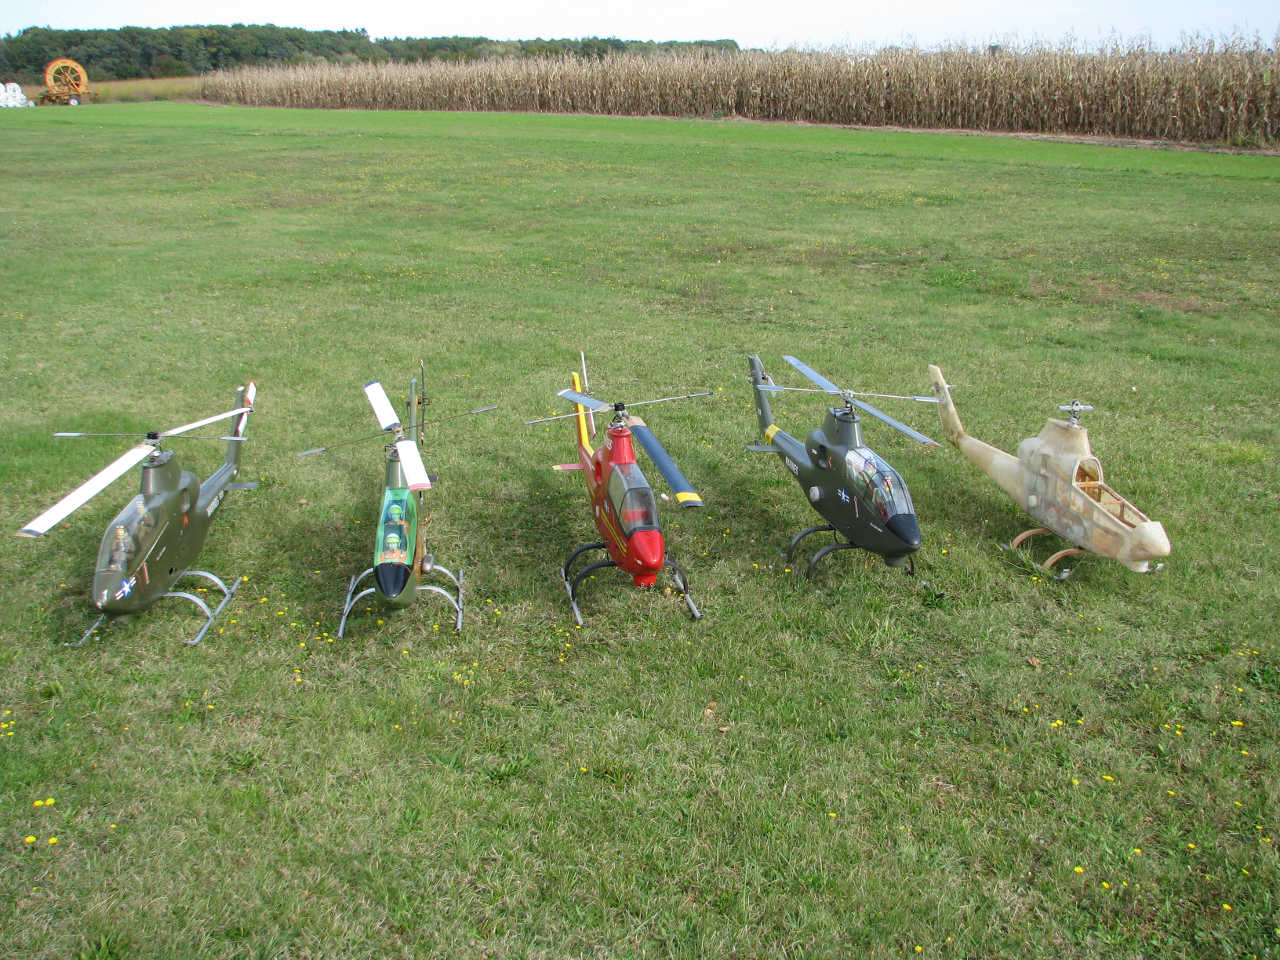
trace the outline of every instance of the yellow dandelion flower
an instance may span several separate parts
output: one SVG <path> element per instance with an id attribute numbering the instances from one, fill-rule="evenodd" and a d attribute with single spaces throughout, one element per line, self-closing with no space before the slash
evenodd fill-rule
<path id="1" fill-rule="evenodd" d="M 1073 869 L 1076 874 L 1081 874 L 1084 872 L 1084 868 L 1081 866 L 1075 866 Z"/>
<path id="2" fill-rule="evenodd" d="M 32 835 L 27 835 L 29 836 L 24 837 L 24 842 L 30 844 L 36 842 L 36 837 Z"/>
<path id="3" fill-rule="evenodd" d="M 55 835 L 48 838 L 47 844 L 51 845 L 55 845 L 58 843 L 58 839 Z"/>

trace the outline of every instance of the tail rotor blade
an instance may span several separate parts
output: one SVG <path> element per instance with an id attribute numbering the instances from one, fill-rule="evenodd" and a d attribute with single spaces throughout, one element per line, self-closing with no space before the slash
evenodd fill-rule
<path id="1" fill-rule="evenodd" d="M 704 503 L 667 451 L 653 433 L 639 417 L 630 416 L 626 422 L 633 436 L 641 445 L 651 459 L 675 494 L 678 502 L 685 507 L 703 507 Z"/>
<path id="2" fill-rule="evenodd" d="M 398 440 L 394 445 L 398 455 L 410 490 L 415 491 L 425 490 L 431 488 L 431 483 L 417 446 L 411 439 Z"/>
<path id="3" fill-rule="evenodd" d="M 400 420 L 379 381 L 372 381 L 364 385 L 364 390 L 372 407 L 381 429 L 385 431 L 400 425 Z"/>
<path id="4" fill-rule="evenodd" d="M 157 449 L 150 442 L 135 446 L 105 468 L 94 475 L 20 530 L 17 535 L 25 537 L 37 537 L 44 534 L 105 489 L 112 483 L 151 455 Z"/>
<path id="5" fill-rule="evenodd" d="M 936 442 L 902 423 L 887 415 L 871 405 L 853 398 L 846 396 L 847 401 L 865 412 L 877 418 L 915 440 L 926 446 L 939 446 Z"/>

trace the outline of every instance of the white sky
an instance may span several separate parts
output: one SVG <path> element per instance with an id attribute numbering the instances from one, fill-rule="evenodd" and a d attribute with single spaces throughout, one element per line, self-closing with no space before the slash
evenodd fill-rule
<path id="1" fill-rule="evenodd" d="M 1114 35 L 1126 40 L 1149 39 L 1157 46 L 1175 45 L 1183 35 L 1259 34 L 1268 43 L 1280 35 L 1280 6 L 1273 0 L 1066 0 L 1045 6 L 1032 0 L 895 0 L 564 0 L 466 0 L 434 3 L 409 0 L 367 0 L 355 3 L 333 0 L 0 0 L 0 34 L 12 34 L 32 25 L 61 28 L 164 27 L 188 24 L 270 23 L 314 29 L 366 29 L 371 37 L 485 36 L 494 39 L 613 37 L 631 40 L 683 40 L 732 38 L 743 46 L 772 48 L 789 46 L 873 48 L 910 41 L 929 48 L 949 43 L 984 44 L 991 42 L 1043 41 L 1055 44 L 1068 38 L 1092 47 Z"/>

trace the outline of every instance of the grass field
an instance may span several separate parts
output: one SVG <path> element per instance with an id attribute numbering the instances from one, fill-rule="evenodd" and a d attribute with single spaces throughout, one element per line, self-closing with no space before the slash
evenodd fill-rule
<path id="1" fill-rule="evenodd" d="M 130 442 L 52 440 L 53 430 L 157 430 L 223 409 L 249 376 L 261 386 L 244 462 L 257 491 L 232 494 L 200 560 L 205 570 L 248 578 L 218 628 L 196 649 L 191 605 L 168 601 L 75 650 L 60 647 L 92 622 L 86 597 L 99 536 L 137 481 L 128 477 L 43 541 L 0 539 L 0 878 L 0 955 L 29 957 L 894 957 L 1258 957 L 1280 955 L 1277 605 L 1280 166 L 1276 159 L 801 126 L 548 116 L 288 111 L 148 103 L 0 114 L 0 169 L 4 169 L 0 514 L 13 532 Z M 1028 524 L 1011 502 L 949 447 L 927 452 L 872 424 L 867 438 L 908 480 L 924 532 L 920 584 L 862 554 L 835 554 L 808 585 L 778 552 L 814 515 L 777 462 L 744 451 L 757 437 L 745 376 L 748 351 L 790 384 L 781 353 L 796 353 L 841 384 L 872 391 L 927 393 L 926 363 L 943 366 L 970 433 L 1010 450 L 1074 397 L 1097 405 L 1086 421 L 1110 482 L 1168 528 L 1175 552 L 1157 576 L 1087 559 L 1060 585 L 999 548 Z M 600 575 L 582 599 L 587 626 L 576 631 L 555 568 L 571 546 L 594 538 L 580 478 L 545 469 L 573 457 L 571 424 L 522 425 L 553 412 L 583 347 L 597 394 L 631 400 L 709 388 L 714 397 L 653 408 L 646 416 L 708 501 L 705 512 L 666 510 L 667 535 L 707 619 L 691 623 L 677 599 Z M 377 377 L 400 395 L 422 356 L 437 417 L 496 402 L 500 413 L 435 427 L 426 444 L 435 554 L 466 571 L 470 604 L 462 634 L 426 599 L 404 612 L 359 611 L 341 642 L 333 639 L 346 578 L 367 564 L 381 465 L 376 443 L 299 461 L 294 452 L 373 430 L 361 384 Z M 797 393 L 774 404 L 782 427 L 802 434 L 821 422 L 822 400 Z M 180 452 L 204 476 L 219 462 L 221 445 L 190 442 Z M 889 410 L 937 437 L 937 417 L 922 407 Z"/>

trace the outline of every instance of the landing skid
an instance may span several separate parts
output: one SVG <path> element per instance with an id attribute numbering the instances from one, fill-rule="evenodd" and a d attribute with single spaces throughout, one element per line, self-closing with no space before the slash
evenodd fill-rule
<path id="1" fill-rule="evenodd" d="M 567 559 L 561 569 L 562 579 L 566 588 L 577 625 L 581 627 L 584 623 L 577 602 L 578 587 L 584 579 L 597 570 L 618 566 L 612 559 L 601 560 L 587 565 L 576 574 L 571 576 L 572 565 L 579 556 L 593 550 L 608 550 L 603 541 L 584 545 L 574 550 Z M 669 566 L 682 597 L 695 620 L 701 619 L 702 615 L 690 595 L 687 576 L 668 552 L 664 559 L 664 566 Z"/>
<path id="2" fill-rule="evenodd" d="M 223 595 L 216 608 L 211 610 L 206 602 L 195 594 L 183 591 L 172 591 L 164 593 L 161 598 L 175 598 L 188 600 L 194 604 L 206 618 L 206 622 L 192 639 L 183 641 L 185 645 L 193 646 L 199 644 L 210 628 L 229 602 L 242 582 L 239 577 L 235 578 L 230 588 L 218 577 L 208 572 L 199 570 L 187 570 L 175 579 L 175 583 L 185 577 L 202 577 L 219 589 Z M 102 614 L 79 641 L 64 643 L 65 647 L 78 647 L 83 645 L 98 629 L 107 618 L 107 614 Z"/>
<path id="3" fill-rule="evenodd" d="M 432 557 L 428 556 L 422 563 L 422 576 L 434 572 L 444 575 L 456 588 L 453 593 L 438 585 L 420 583 L 415 585 L 416 593 L 427 592 L 434 593 L 444 598 L 455 610 L 455 632 L 460 632 L 462 628 L 464 601 L 463 587 L 464 571 L 460 568 L 456 575 L 448 569 L 435 564 Z M 351 578 L 339 627 L 336 636 L 343 638 L 349 615 L 360 601 L 376 592 L 376 588 L 368 587 L 358 593 L 355 592 L 360 583 L 374 573 L 374 568 L 368 568 L 360 574 Z"/>
<path id="4" fill-rule="evenodd" d="M 826 556 L 838 551 L 850 549 L 858 549 L 857 545 L 847 540 L 840 540 L 819 549 L 810 559 L 806 573 L 806 579 L 812 580 L 817 566 Z M 791 562 L 796 548 L 804 538 L 814 533 L 827 532 L 837 533 L 835 526 L 828 524 L 805 528 L 792 539 L 785 554 L 786 561 Z M 908 554 L 906 574 L 914 578 L 916 572 L 914 558 Z M 930 584 L 922 579 L 921 584 L 928 589 Z"/>
<path id="5" fill-rule="evenodd" d="M 1088 554 L 1092 552 L 1081 548 L 1071 547 L 1056 552 L 1042 565 L 1029 557 L 1025 557 L 1032 565 L 1044 572 L 1057 582 L 1065 581 L 1071 574 L 1071 568 L 1064 568 L 1060 571 L 1055 572 L 1052 568 L 1061 560 L 1069 556 Z M 1053 532 L 1043 527 L 1028 529 L 1015 537 L 1005 548 L 1018 553 L 1021 546 L 1035 536 Z"/>

